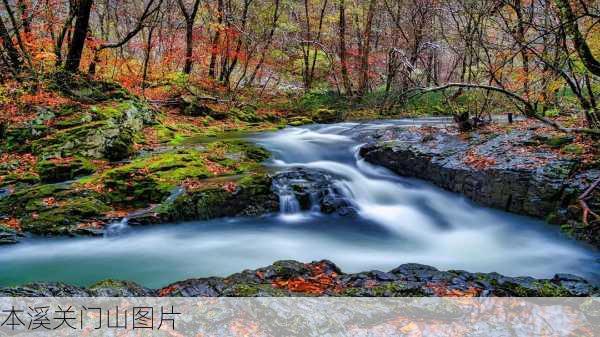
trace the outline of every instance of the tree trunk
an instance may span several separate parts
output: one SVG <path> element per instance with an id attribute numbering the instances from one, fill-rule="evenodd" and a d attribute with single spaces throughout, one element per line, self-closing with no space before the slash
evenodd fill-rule
<path id="1" fill-rule="evenodd" d="M 143 69 L 142 82 L 141 87 L 142 85 L 142 92 L 145 96 L 145 90 L 147 86 L 148 69 L 149 67 L 152 49 L 153 34 L 156 27 L 157 26 L 152 26 L 149 28 L 146 47 L 144 58 Z"/>
<path id="2" fill-rule="evenodd" d="M 352 95 L 352 88 L 351 83 L 349 77 L 347 60 L 346 39 L 346 17 L 345 0 L 340 0 L 339 9 L 339 18 L 340 40 L 340 59 L 341 69 L 342 81 L 346 95 Z"/>
<path id="3" fill-rule="evenodd" d="M 90 14 L 93 0 L 80 0 L 76 16 L 76 21 L 65 65 L 65 70 L 72 72 L 78 72 L 84 47 L 88 32 Z"/>
<path id="4" fill-rule="evenodd" d="M 568 0 L 555 0 L 556 4 L 559 9 L 563 25 L 564 25 L 568 35 L 572 38 L 575 48 L 579 56 L 586 67 L 590 72 L 597 76 L 600 76 L 600 61 L 595 59 L 582 33 L 580 32 L 575 13 L 574 13 Z"/>
<path id="5" fill-rule="evenodd" d="M 193 55 L 193 27 L 194 23 L 193 20 L 191 21 L 186 22 L 186 50 L 185 63 L 183 71 L 184 73 L 189 75 L 192 71 L 193 61 L 192 59 Z"/>
<path id="6" fill-rule="evenodd" d="M 192 9 L 189 13 L 183 0 L 178 0 L 177 2 L 183 16 L 185 20 L 186 32 L 186 53 L 184 66 L 183 71 L 186 74 L 191 74 L 193 63 L 193 30 L 196 16 L 199 8 L 200 0 L 195 0 Z"/>
<path id="7" fill-rule="evenodd" d="M 4 23 L 0 17 L 0 40 L 2 40 L 2 44 L 3 48 L 7 55 L 9 59 L 11 65 L 16 71 L 21 65 L 20 55 L 17 50 L 12 41 Z"/>
<path id="8" fill-rule="evenodd" d="M 361 63 L 360 68 L 361 80 L 359 88 L 359 95 L 363 96 L 367 93 L 369 86 L 369 66 L 370 44 L 373 18 L 375 9 L 375 4 L 376 0 L 370 0 L 367 15 L 363 36 L 363 44 L 361 56 Z"/>
<path id="9" fill-rule="evenodd" d="M 218 24 L 219 24 L 214 36 L 211 42 L 211 55 L 209 67 L 209 75 L 212 79 L 216 79 L 216 63 L 218 51 L 221 32 L 220 31 L 220 27 L 223 21 L 224 12 L 223 0 L 218 0 Z"/>

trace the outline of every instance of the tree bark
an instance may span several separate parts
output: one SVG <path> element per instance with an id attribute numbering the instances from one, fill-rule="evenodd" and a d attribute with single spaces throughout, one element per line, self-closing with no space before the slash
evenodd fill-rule
<path id="1" fill-rule="evenodd" d="M 209 75 L 212 79 L 216 79 L 216 64 L 219 45 L 220 36 L 221 34 L 220 27 L 223 21 L 224 9 L 223 0 L 218 0 L 217 11 L 218 18 L 218 22 L 219 26 L 215 32 L 215 34 L 211 42 L 211 56 L 209 66 Z"/>
<path id="2" fill-rule="evenodd" d="M 186 74 L 191 74 L 193 65 L 193 30 L 196 16 L 199 8 L 200 0 L 195 0 L 192 11 L 188 13 L 185 5 L 182 0 L 177 0 L 178 4 L 183 15 L 186 23 L 186 53 L 184 66 L 183 71 Z"/>
<path id="3" fill-rule="evenodd" d="M 78 72 L 83 51 L 89 28 L 89 21 L 93 0 L 80 0 L 78 6 L 75 25 L 65 65 L 65 70 L 71 72 Z"/>
<path id="4" fill-rule="evenodd" d="M 347 59 L 346 36 L 346 17 L 345 0 L 340 0 L 339 7 L 339 21 L 340 43 L 340 49 L 339 53 L 341 69 L 342 81 L 346 95 L 352 95 L 352 88 L 349 76 Z"/>
<path id="5" fill-rule="evenodd" d="M 11 67 L 16 70 L 21 67 L 21 63 L 20 56 L 18 51 L 14 45 L 8 31 L 7 30 L 5 24 L 0 17 L 0 40 L 2 40 L 2 44 L 3 48 L 7 55 L 10 62 Z"/>
<path id="6" fill-rule="evenodd" d="M 361 55 L 361 63 L 360 68 L 361 80 L 358 92 L 360 96 L 364 96 L 367 92 L 369 88 L 369 67 L 370 45 L 373 18 L 374 16 L 375 6 L 376 0 L 370 0 L 363 34 L 363 43 Z"/>
<path id="7" fill-rule="evenodd" d="M 559 9 L 560 15 L 568 35 L 570 35 L 573 41 L 576 50 L 579 56 L 586 67 L 591 73 L 597 76 L 600 76 L 600 62 L 593 55 L 584 37 L 579 28 L 575 14 L 568 0 L 555 0 L 556 4 Z"/>

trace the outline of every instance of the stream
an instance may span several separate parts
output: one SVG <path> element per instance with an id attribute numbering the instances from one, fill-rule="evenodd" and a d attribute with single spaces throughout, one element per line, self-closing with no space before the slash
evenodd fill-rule
<path id="1" fill-rule="evenodd" d="M 327 172 L 334 177 L 333 185 L 354 205 L 355 214 L 346 216 L 321 214 L 316 207 L 302 213 L 293 193 L 286 193 L 286 186 L 279 186 L 281 213 L 254 218 L 236 218 L 163 225 L 143 228 L 128 228 L 126 223 L 119 223 L 108 236 L 101 238 L 27 238 L 17 245 L 0 247 L 0 286 L 13 285 L 36 281 L 58 281 L 78 285 L 87 285 L 106 278 L 130 280 L 149 287 L 160 287 L 172 282 L 196 277 L 223 276 L 246 269 L 268 265 L 277 260 L 290 259 L 308 262 L 313 260 L 330 259 L 346 272 L 356 272 L 377 269 L 386 271 L 408 262 L 427 264 L 442 270 L 459 269 L 475 272 L 497 272 L 510 276 L 524 275 L 547 279 L 557 273 L 570 273 L 583 276 L 595 282 L 600 281 L 600 253 L 582 244 L 568 239 L 558 229 L 539 220 L 478 206 L 457 194 L 447 192 L 422 181 L 400 177 L 382 168 L 366 163 L 358 157 L 357 133 L 379 128 L 384 124 L 405 125 L 436 123 L 441 121 L 423 119 L 355 124 L 314 125 L 249 136 L 251 140 L 273 152 L 273 158 L 267 163 L 275 172 L 299 168 Z"/>

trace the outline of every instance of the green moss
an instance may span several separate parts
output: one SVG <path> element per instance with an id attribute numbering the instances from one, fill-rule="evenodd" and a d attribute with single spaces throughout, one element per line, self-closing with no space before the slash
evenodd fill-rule
<path id="1" fill-rule="evenodd" d="M 399 293 L 402 293 L 403 290 L 405 290 L 405 287 L 400 284 L 392 282 L 388 282 L 390 283 L 385 283 L 381 285 L 371 288 L 371 290 L 374 296 L 378 297 L 387 296 L 392 296 Z"/>
<path id="2" fill-rule="evenodd" d="M 32 185 L 40 182 L 40 176 L 34 172 L 26 171 L 24 172 L 18 172 L 12 173 L 5 175 L 1 185 L 17 184 L 21 184 Z"/>
<path id="3" fill-rule="evenodd" d="M 89 155 L 93 157 L 102 157 L 105 140 L 107 136 L 115 136 L 118 132 L 118 128 L 114 125 L 112 125 L 105 121 L 96 121 L 72 128 L 61 130 L 43 139 L 34 141 L 31 145 L 31 149 L 33 153 L 43 158 L 62 157 L 69 157 L 78 154 L 82 154 Z"/>
<path id="4" fill-rule="evenodd" d="M 78 225 L 90 220 L 102 217 L 104 213 L 112 209 L 98 199 L 89 197 L 75 197 L 65 200 L 56 206 L 47 206 L 43 209 L 44 206 L 38 204 L 35 212 L 22 218 L 21 225 L 24 231 L 30 232 L 35 234 L 52 235 L 57 235 L 74 234 L 78 229 Z"/>
<path id="5" fill-rule="evenodd" d="M 313 123 L 315 122 L 311 119 L 307 117 L 296 117 L 291 119 L 290 120 L 288 123 L 290 126 L 300 126 Z"/>
<path id="6" fill-rule="evenodd" d="M 341 296 L 350 297 L 358 297 L 363 291 L 363 289 L 355 287 L 348 287 L 350 288 L 345 288 L 341 294 Z"/>
<path id="7" fill-rule="evenodd" d="M 288 294 L 286 292 L 280 289 L 276 288 L 269 284 L 242 283 L 232 286 L 224 291 L 224 295 L 230 297 L 253 297 L 262 296 L 277 297 L 285 296 Z"/>
<path id="8" fill-rule="evenodd" d="M 538 293 L 537 296 L 544 297 L 567 297 L 571 294 L 563 287 L 553 283 L 549 281 L 538 281 L 533 283 L 536 288 Z"/>
<path id="9" fill-rule="evenodd" d="M 341 114 L 337 111 L 332 109 L 324 108 L 320 108 L 313 112 L 311 116 L 312 120 L 318 123 L 329 123 L 336 122 L 341 120 Z"/>
<path id="10" fill-rule="evenodd" d="M 88 159 L 77 157 L 70 160 L 48 160 L 37 162 L 36 168 L 41 180 L 44 182 L 58 182 L 72 179 L 79 176 L 92 174 L 95 170 L 94 166 Z"/>
<path id="11" fill-rule="evenodd" d="M 70 128 L 82 125 L 93 121 L 93 118 L 91 114 L 87 113 L 82 113 L 66 119 L 55 122 L 54 125 L 56 128 L 63 129 Z"/>
<path id="12" fill-rule="evenodd" d="M 544 143 L 554 148 L 559 148 L 564 145 L 571 143 L 573 141 L 573 137 L 571 136 L 556 136 L 554 137 L 549 137 L 544 140 Z"/>
<path id="13" fill-rule="evenodd" d="M 256 112 L 256 108 L 255 108 L 251 106 L 247 105 L 241 108 L 233 108 L 230 110 L 230 114 L 234 116 L 237 120 L 250 123 L 255 123 L 262 122 L 263 118 L 259 117 Z"/>
<path id="14" fill-rule="evenodd" d="M 164 153 L 158 155 L 137 159 L 126 165 L 106 171 L 100 178 L 109 192 L 108 196 L 111 201 L 115 203 L 140 202 L 159 202 L 167 196 L 172 188 L 188 178 L 206 178 L 211 176 L 205 165 L 201 153 L 195 150 L 190 149 Z"/>
<path id="15" fill-rule="evenodd" d="M 570 145 L 563 146 L 562 149 L 563 151 L 571 154 L 580 155 L 584 153 L 584 148 L 582 145 L 578 144 L 568 144 Z"/>

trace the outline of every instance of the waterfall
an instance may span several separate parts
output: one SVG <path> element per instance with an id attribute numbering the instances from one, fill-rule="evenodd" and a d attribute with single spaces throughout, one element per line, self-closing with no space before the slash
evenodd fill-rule
<path id="1" fill-rule="evenodd" d="M 129 218 L 125 217 L 124 218 L 117 222 L 112 223 L 106 226 L 104 236 L 107 237 L 117 236 L 124 233 L 125 232 L 130 228 L 128 224 Z"/>
<path id="2" fill-rule="evenodd" d="M 298 200 L 293 192 L 289 186 L 285 186 L 277 191 L 279 198 L 280 208 L 280 212 L 284 214 L 292 214 L 299 213 L 301 209 L 300 204 Z"/>
<path id="3" fill-rule="evenodd" d="M 284 214 L 293 214 L 300 213 L 301 209 L 300 203 L 295 194 L 291 186 L 285 181 L 273 181 L 273 190 L 279 196 L 280 213 Z"/>

